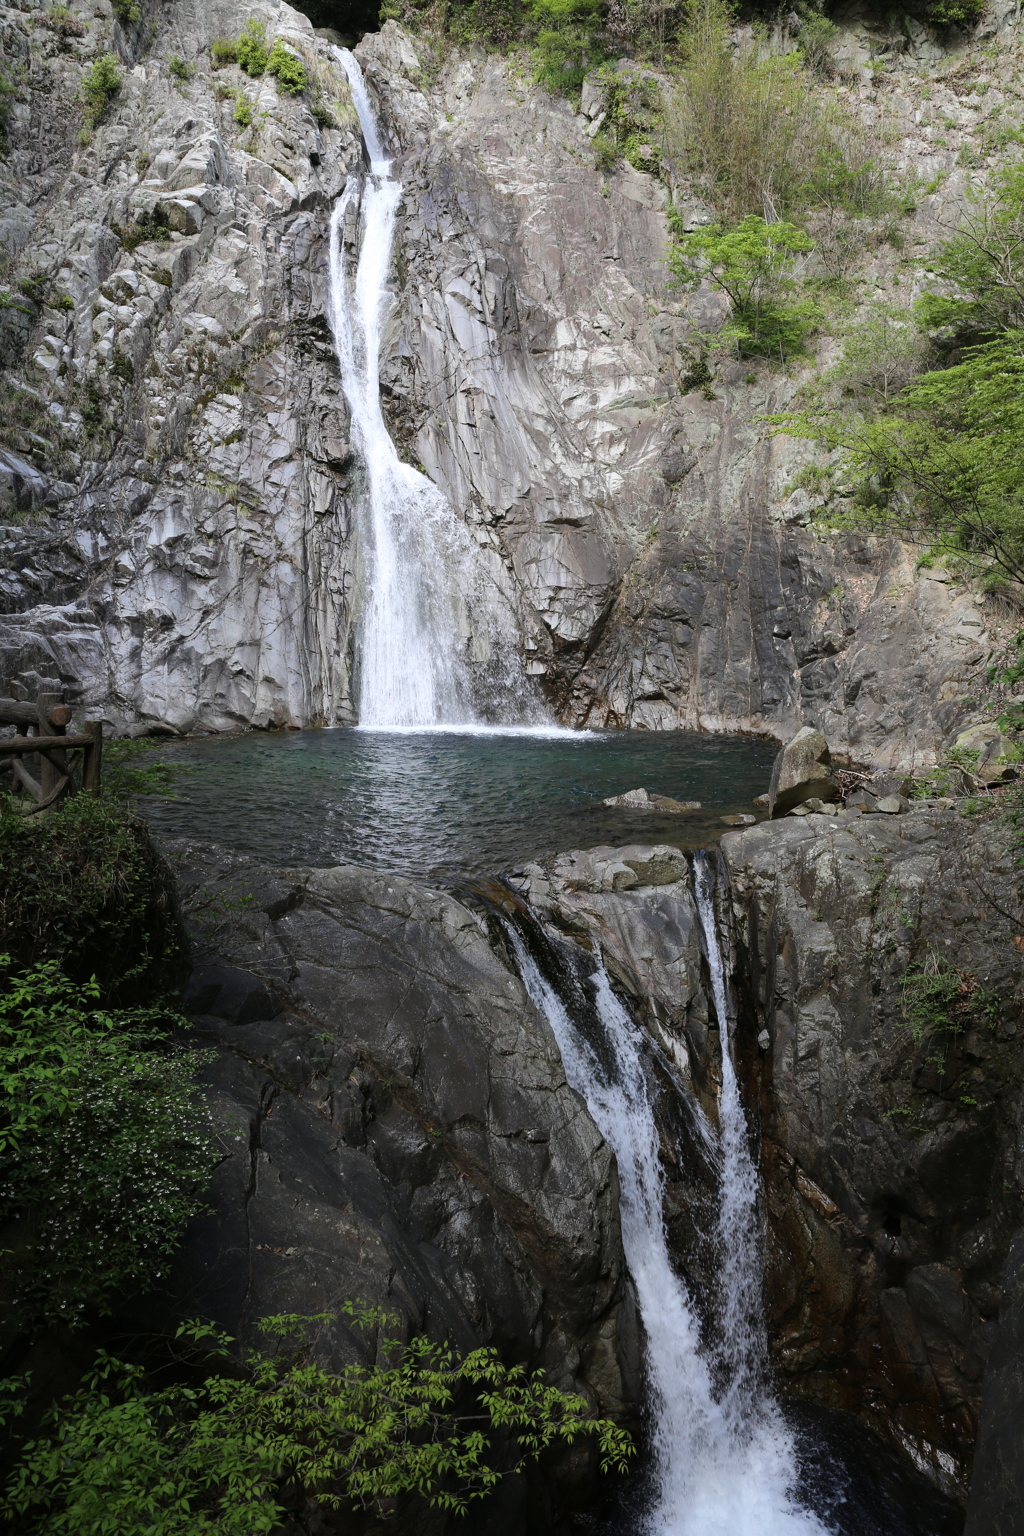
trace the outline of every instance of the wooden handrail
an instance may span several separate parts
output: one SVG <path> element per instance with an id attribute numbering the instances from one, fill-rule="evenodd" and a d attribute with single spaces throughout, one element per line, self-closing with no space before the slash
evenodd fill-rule
<path id="1" fill-rule="evenodd" d="M 39 726 L 39 705 L 0 698 L 0 724 L 28 725 Z M 67 726 L 72 718 L 72 710 L 66 704 L 58 703 L 48 710 L 48 722 L 53 726 Z"/>
<path id="2" fill-rule="evenodd" d="M 70 735 L 47 737 L 30 737 L 18 735 L 14 737 L 0 740 L 0 755 L 18 755 L 59 751 L 69 748 L 93 748 L 97 739 L 90 733 L 89 735 Z"/>

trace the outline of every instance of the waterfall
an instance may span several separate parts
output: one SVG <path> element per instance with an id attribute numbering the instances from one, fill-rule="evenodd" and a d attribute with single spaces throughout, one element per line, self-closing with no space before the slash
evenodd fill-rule
<path id="1" fill-rule="evenodd" d="M 379 381 L 382 326 L 386 320 L 393 234 L 403 186 L 393 175 L 358 62 L 347 49 L 334 49 L 348 79 L 370 162 L 369 176 L 350 176 L 333 210 L 330 231 L 330 319 L 351 419 L 351 436 L 365 479 L 362 508 L 366 546 L 366 595 L 359 633 L 358 708 L 360 726 L 375 728 L 451 728 L 493 723 L 541 723 L 545 714 L 525 678 L 519 659 L 516 622 L 509 603 L 499 588 L 500 562 L 482 551 L 434 484 L 400 459 L 382 416 Z M 348 249 L 358 244 L 359 252 L 354 276 Z"/>
<path id="2" fill-rule="evenodd" d="M 617 1157 L 623 1244 L 646 1335 L 652 1434 L 651 1501 L 643 1522 L 644 1536 L 824 1536 L 828 1528 L 796 1501 L 796 1447 L 768 1388 L 765 1331 L 760 1318 L 761 1273 L 756 1210 L 756 1177 L 731 1052 L 724 968 L 715 921 L 710 868 L 695 856 L 695 896 L 706 943 L 722 1040 L 723 1076 L 718 1133 L 704 1121 L 708 1137 L 717 1147 L 721 1181 L 719 1221 L 722 1293 L 716 1343 L 703 1343 L 693 1300 L 672 1265 L 664 1219 L 659 1139 L 648 1082 L 649 1041 L 614 994 L 602 962 L 587 974 L 589 963 L 574 946 L 560 946 L 574 984 L 555 990 L 513 925 L 507 928 L 519 970 L 530 997 L 549 1022 L 559 1046 L 570 1085 L 583 1096 L 595 1122 Z"/>

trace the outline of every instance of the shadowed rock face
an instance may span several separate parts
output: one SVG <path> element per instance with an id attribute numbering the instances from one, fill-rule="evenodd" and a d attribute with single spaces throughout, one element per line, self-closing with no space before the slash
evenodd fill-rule
<path id="1" fill-rule="evenodd" d="M 1011 940 L 1020 923 L 1014 857 L 1004 825 L 962 819 L 957 812 L 916 809 L 906 816 L 808 815 L 724 836 L 722 847 L 731 882 L 734 930 L 731 969 L 739 1007 L 736 1041 L 751 1121 L 758 1130 L 768 1235 L 766 1299 L 772 1352 L 782 1394 L 850 1413 L 929 1469 L 932 1479 L 962 1505 L 968 1485 L 985 1368 L 1000 1310 L 1000 1276 L 1022 1205 L 1016 1142 L 1021 1099 L 1020 992 L 1024 958 Z M 680 1102 L 693 1092 L 714 1120 L 720 1042 L 708 1005 L 700 941 L 687 875 L 662 849 L 635 847 L 570 853 L 526 868 L 516 883 L 543 918 L 588 947 L 600 943 L 607 964 L 670 1065 Z M 684 1114 L 665 1124 L 666 1208 L 678 1261 L 699 1292 L 715 1283 L 702 1254 L 701 1233 L 716 1196 L 714 1178 L 695 1151 Z M 977 1508 L 1015 1508 L 1020 1486 L 1014 1443 L 1001 1427 L 1004 1410 L 1019 1418 L 1019 1360 L 1003 1364 L 997 1347 L 978 1476 L 1005 1491 Z M 914 1037 L 904 979 L 909 966 L 953 973 L 947 1008 Z M 1007 1319 L 999 1324 L 1011 1352 L 1019 1323 L 1012 1273 Z"/>
<path id="2" fill-rule="evenodd" d="M 1016 1147 L 1021 1088 L 1021 981 L 1024 959 L 1011 940 L 1020 922 L 1014 855 L 1000 821 L 977 825 L 953 812 L 920 810 L 905 816 L 813 816 L 764 825 L 723 838 L 737 925 L 737 969 L 749 988 L 749 1029 L 763 1029 L 762 1050 L 748 1037 L 749 1085 L 762 1106 L 767 1214 L 771 1231 L 768 1290 L 776 1362 L 788 1389 L 822 1403 L 849 1408 L 914 1449 L 962 1496 L 968 1482 L 984 1371 L 1000 1306 L 1000 1271 L 1021 1213 L 1021 1182 Z M 951 982 L 915 1032 L 912 1009 L 921 993 L 912 965 Z"/>
<path id="3" fill-rule="evenodd" d="M 8 464 L 0 488 L 12 510 L 43 520 L 0 529 L 2 678 L 61 681 L 116 724 L 144 732 L 352 721 L 352 678 L 362 579 L 359 475 L 324 309 L 330 205 L 363 156 L 342 72 L 302 14 L 270 1 L 204 7 L 185 1 L 154 16 L 151 48 L 95 16 L 86 37 L 57 44 L 35 14 L 0 5 L 0 18 L 28 63 L 28 116 L 18 110 L 0 180 L 0 240 L 54 280 L 50 303 L 28 301 L 6 345 L 11 365 L 65 421 L 65 448 L 45 474 Z M 514 79 L 502 59 L 451 55 L 439 71 L 425 70 L 414 42 L 391 21 L 358 52 L 392 131 L 404 187 L 382 378 L 393 432 L 406 456 L 423 465 L 471 528 L 518 611 L 525 662 L 562 718 L 576 724 L 756 730 L 787 737 L 808 720 L 825 731 L 835 751 L 881 762 L 925 761 L 964 724 L 969 680 L 992 645 L 988 610 L 937 572 L 916 572 L 912 552 L 859 537 L 819 537 L 807 527 L 808 496 L 789 487 L 813 445 L 766 434 L 756 417 L 789 404 L 798 381 L 725 364 L 711 400 L 681 392 L 679 345 L 725 318 L 714 294 L 680 295 L 666 285 L 666 187 L 626 163 L 605 174 L 573 109 Z M 305 100 L 208 64 L 212 36 L 238 33 L 248 16 L 260 17 L 315 69 L 339 127 L 319 129 Z M 123 54 L 123 88 L 89 147 L 74 145 L 81 62 L 103 43 Z M 175 233 L 169 242 L 126 243 L 122 232 L 159 210 Z M 252 95 L 259 132 L 240 132 L 224 84 Z M 196 77 L 179 90 L 164 63 L 175 52 L 196 65 Z"/>
<path id="4" fill-rule="evenodd" d="M 397 1314 L 403 1337 L 422 1330 L 464 1349 L 493 1342 L 509 1360 L 530 1360 L 616 1415 L 633 1411 L 639 1382 L 636 1325 L 624 1285 L 614 1162 L 585 1109 L 566 1083 L 555 1041 L 511 970 L 468 909 L 404 880 L 349 867 L 281 872 L 206 849 L 171 845 L 187 918 L 199 958 L 185 1000 L 200 1035 L 217 1049 L 208 1077 L 227 1152 L 215 1178 L 212 1215 L 192 1224 L 169 1287 L 173 1295 L 252 1343 L 257 1319 L 280 1311 L 330 1312 L 355 1296 Z M 376 1345 L 336 1320 L 322 1346 L 335 1362 L 361 1357 Z"/>

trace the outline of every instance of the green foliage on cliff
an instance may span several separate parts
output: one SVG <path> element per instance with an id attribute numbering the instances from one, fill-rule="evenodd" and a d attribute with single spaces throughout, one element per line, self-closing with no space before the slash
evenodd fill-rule
<path id="1" fill-rule="evenodd" d="M 533 0 L 532 19 L 537 29 L 534 51 L 537 81 L 555 93 L 569 95 L 579 90 L 585 76 L 606 57 L 602 37 L 602 0 Z"/>
<path id="2" fill-rule="evenodd" d="M 88 1310 L 105 1310 L 117 1289 L 146 1286 L 158 1277 L 186 1222 L 201 1206 L 201 1193 L 217 1159 L 209 1116 L 191 1083 L 204 1054 L 171 1045 L 167 1017 L 160 1009 L 103 1011 L 97 982 L 72 983 L 54 961 L 11 975 L 9 956 L 0 956 L 0 1220 L 5 1230 L 0 1275 L 12 1314 L 22 1326 L 80 1322 Z"/>
<path id="3" fill-rule="evenodd" d="M 90 127 L 98 126 L 109 105 L 120 91 L 122 81 L 117 58 L 112 54 L 105 54 L 96 59 L 84 75 L 81 88 L 86 120 Z"/>
<path id="4" fill-rule="evenodd" d="M 266 24 L 251 17 L 235 45 L 237 62 L 244 72 L 251 77 L 261 77 L 266 71 L 269 55 L 266 45 Z"/>
<path id="5" fill-rule="evenodd" d="M 794 297 L 798 286 L 792 275 L 793 259 L 813 249 L 813 240 L 785 220 L 768 223 L 762 218 L 748 215 L 737 227 L 710 227 L 679 237 L 670 254 L 670 265 L 680 285 L 694 290 L 705 280 L 728 296 L 732 309 L 731 323 L 716 339 L 734 341 L 742 355 L 778 355 L 782 360 L 800 349 L 819 316 L 814 304 Z"/>
<path id="6" fill-rule="evenodd" d="M 959 227 L 940 245 L 930 265 L 935 288 L 918 301 L 913 312 L 884 309 L 872 314 L 848 339 L 841 364 L 825 377 L 819 397 L 787 422 L 789 430 L 818 435 L 830 449 L 844 450 L 848 474 L 857 481 L 857 495 L 832 522 L 910 537 L 949 559 L 953 566 L 983 581 L 1024 580 L 1024 166 L 1015 166 L 995 178 L 989 197 L 972 196 Z M 927 359 L 933 366 L 913 376 Z"/>
<path id="7" fill-rule="evenodd" d="M 916 1041 L 932 1039 L 939 1043 L 942 1037 L 957 1036 L 976 1024 L 993 1022 L 998 1006 L 998 994 L 981 988 L 976 976 L 950 965 L 934 952 L 924 960 L 909 965 L 901 978 L 904 1015 Z"/>
<path id="8" fill-rule="evenodd" d="M 152 845 L 145 822 L 116 804 L 81 794 L 44 818 L 0 814 L 0 950 L 9 954 L 16 966 L 33 966 L 45 960 L 58 960 L 71 978 L 83 983 L 96 976 L 106 1001 L 126 1004 L 145 999 L 177 982 L 185 957 L 177 917 L 173 876 Z"/>
<path id="9" fill-rule="evenodd" d="M 289 51 L 278 38 L 274 43 L 267 61 L 266 72 L 276 77 L 280 87 L 288 93 L 294 95 L 300 94 L 307 88 L 308 82 L 306 70 L 297 56 Z"/>
<path id="10" fill-rule="evenodd" d="M 316 1325 L 324 1316 L 267 1318 L 260 1327 L 280 1342 L 277 1352 L 246 1351 L 240 1366 L 227 1338 L 197 1324 L 178 1331 L 223 1364 L 198 1383 L 150 1389 L 140 1368 L 102 1355 L 84 1388 L 55 1411 L 49 1436 L 30 1443 L 7 1485 L 4 1509 L 24 1532 L 46 1531 L 51 1536 L 154 1536 L 267 1536 L 280 1526 L 289 1492 L 315 1498 L 322 1510 L 371 1508 L 412 1499 L 437 1510 L 459 1513 L 491 1491 L 512 1466 L 534 1460 L 551 1445 L 596 1437 L 604 1469 L 624 1470 L 633 1451 L 628 1435 L 609 1421 L 592 1417 L 583 1398 L 551 1388 L 541 1375 L 503 1366 L 492 1349 L 478 1349 L 461 1358 L 449 1347 L 416 1337 L 407 1346 L 386 1342 L 382 1355 L 395 1363 L 330 1371 L 315 1363 Z M 355 1302 L 343 1309 L 361 1325 L 376 1328 L 390 1321 L 384 1314 Z M 512 1441 L 516 1456 L 502 1455 L 502 1470 L 495 1466 L 494 1441 Z"/>

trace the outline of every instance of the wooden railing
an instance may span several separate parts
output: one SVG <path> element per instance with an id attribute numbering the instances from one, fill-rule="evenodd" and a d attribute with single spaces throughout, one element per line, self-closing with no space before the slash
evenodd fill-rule
<path id="1" fill-rule="evenodd" d="M 102 722 L 84 722 L 79 734 L 67 734 L 67 728 L 72 719 L 72 711 L 57 694 L 41 694 L 35 704 L 0 698 L 0 725 L 16 725 L 16 735 L 0 739 L 0 774 L 12 774 L 15 786 L 24 792 L 14 806 L 26 814 L 34 814 L 54 807 L 71 795 L 80 792 L 98 794 L 100 789 L 102 756 Z"/>

